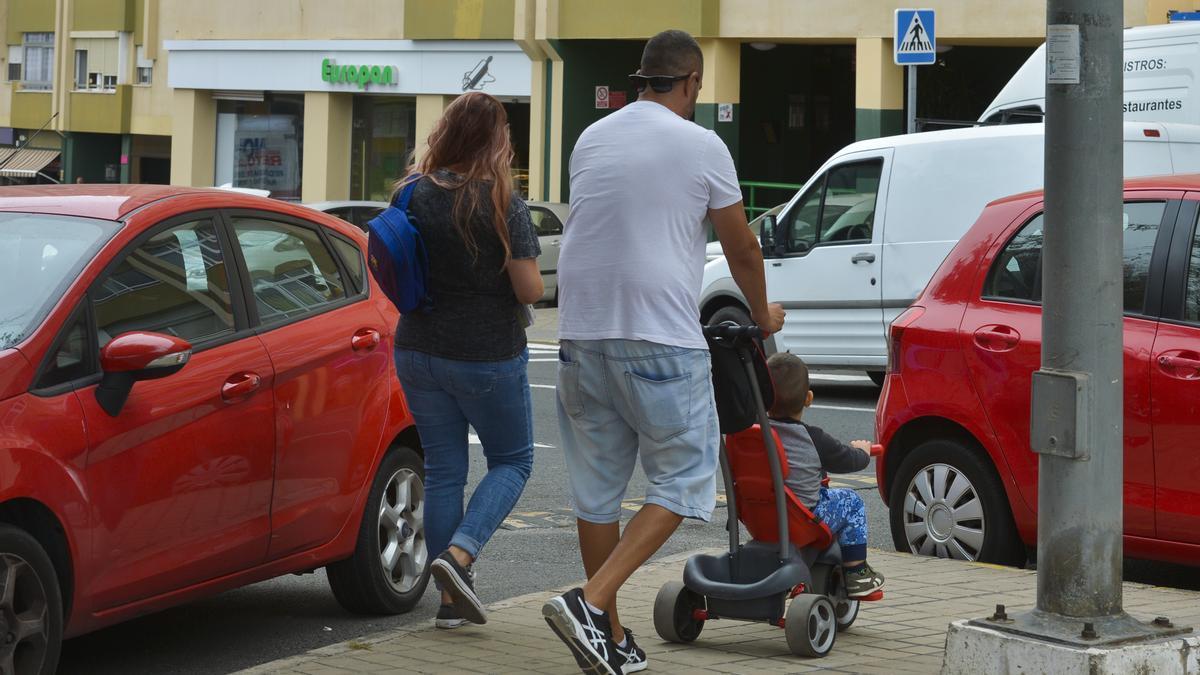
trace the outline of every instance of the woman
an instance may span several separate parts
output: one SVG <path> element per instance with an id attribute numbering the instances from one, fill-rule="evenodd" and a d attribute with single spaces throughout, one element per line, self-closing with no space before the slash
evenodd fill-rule
<path id="1" fill-rule="evenodd" d="M 513 192 L 510 168 L 513 157 L 505 109 L 497 99 L 483 93 L 469 93 L 452 102 L 429 136 L 427 153 L 398 187 L 417 181 L 408 209 L 425 245 L 429 262 L 428 288 L 433 308 L 403 315 L 397 328 L 395 365 L 425 453 L 425 526 L 428 551 L 439 554 L 431 569 L 443 597 L 435 625 L 444 628 L 486 623 L 486 613 L 474 590 L 472 563 L 520 497 L 531 471 L 533 450 L 531 401 L 527 375 L 528 352 L 520 310 L 542 296 L 543 284 L 536 259 L 541 249 L 526 205 Z M 464 489 L 468 473 L 468 428 L 478 435 L 489 469 L 463 511 Z"/>

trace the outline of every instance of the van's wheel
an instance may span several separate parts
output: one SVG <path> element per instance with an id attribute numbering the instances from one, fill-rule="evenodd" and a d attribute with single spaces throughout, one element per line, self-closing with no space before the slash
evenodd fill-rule
<path id="1" fill-rule="evenodd" d="M 839 565 L 826 565 L 822 564 L 813 566 L 812 572 L 813 588 L 814 592 L 824 595 L 830 599 L 834 606 L 837 623 L 837 630 L 842 631 L 847 630 L 857 618 L 861 605 L 859 600 L 852 600 L 846 596 L 843 571 Z"/>
<path id="2" fill-rule="evenodd" d="M 690 590 L 680 581 L 670 581 L 661 588 L 654 602 L 653 618 L 656 631 L 661 638 L 669 642 L 682 643 L 690 643 L 697 639 L 703 628 L 705 621 L 695 619 L 695 610 L 704 609 L 705 604 L 702 596 Z"/>
<path id="3" fill-rule="evenodd" d="M 338 602 L 349 611 L 364 614 L 398 614 L 411 610 L 423 595 L 429 580 L 430 560 L 426 546 L 423 516 L 425 501 L 423 481 L 424 469 L 421 457 L 407 447 L 399 446 L 391 449 L 382 461 L 373 481 L 364 511 L 355 550 L 351 557 L 327 566 L 328 581 Z"/>
<path id="4" fill-rule="evenodd" d="M 826 596 L 804 593 L 792 600 L 786 613 L 785 632 L 788 645 L 793 654 L 809 657 L 824 657 L 832 650 L 837 634 L 837 621 L 833 605 Z"/>
<path id="5" fill-rule="evenodd" d="M 0 673 L 19 675 L 48 675 L 55 672 L 59 660 L 63 630 L 63 607 L 60 588 L 53 563 L 37 540 L 26 532 L 10 525 L 0 525 Z"/>
<path id="6" fill-rule="evenodd" d="M 885 381 L 886 373 L 883 371 L 873 371 L 875 370 L 866 372 L 871 381 L 877 386 L 882 387 Z"/>
<path id="7" fill-rule="evenodd" d="M 749 312 L 739 305 L 727 305 L 716 310 L 709 318 L 707 322 L 708 325 L 717 325 L 727 321 L 731 321 L 739 325 L 750 325 L 752 322 Z"/>
<path id="8" fill-rule="evenodd" d="M 894 543 L 898 551 L 938 557 L 1016 565 L 1024 564 L 1025 550 L 1019 537 L 1008 505 L 1005 491 L 994 469 L 971 448 L 955 440 L 931 440 L 918 445 L 902 462 L 891 485 L 889 505 L 889 517 Z"/>

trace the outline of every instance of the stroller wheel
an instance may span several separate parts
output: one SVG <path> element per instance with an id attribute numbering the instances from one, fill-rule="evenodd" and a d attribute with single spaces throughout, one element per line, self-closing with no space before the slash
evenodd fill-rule
<path id="1" fill-rule="evenodd" d="M 826 596 L 814 594 L 801 594 L 792 600 L 786 614 L 785 633 L 789 648 L 794 654 L 809 657 L 824 657 L 832 650 L 837 634 L 837 621 L 833 604 Z"/>
<path id="2" fill-rule="evenodd" d="M 838 631 L 846 631 L 856 620 L 861 606 L 860 601 L 847 598 L 845 594 L 844 580 L 840 566 L 820 564 L 812 568 L 813 592 L 828 596 L 834 606 Z"/>
<path id="3" fill-rule="evenodd" d="M 704 608 L 703 597 L 688 589 L 681 581 L 670 581 L 661 588 L 654 602 L 654 626 L 660 637 L 666 641 L 678 643 L 690 643 L 697 639 L 704 625 L 704 621 L 695 619 L 694 610 Z"/>

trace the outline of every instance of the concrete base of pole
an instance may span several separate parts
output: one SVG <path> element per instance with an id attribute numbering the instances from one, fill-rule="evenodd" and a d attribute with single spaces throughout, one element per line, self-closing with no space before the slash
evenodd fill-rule
<path id="1" fill-rule="evenodd" d="M 975 675 L 979 673 L 1011 674 L 1050 673 L 1057 675 L 1124 675 L 1130 673 L 1150 675 L 1185 675 L 1200 672 L 1200 635 L 1154 635 L 1155 631 L 1143 631 L 1143 637 L 1130 637 L 1101 644 L 1102 640 L 1091 640 L 1092 644 L 1080 644 L 1075 640 L 1065 641 L 1053 636 L 1036 636 L 1023 632 L 1013 632 L 997 626 L 981 624 L 990 622 L 961 620 L 952 623 L 948 630 L 942 675 Z M 1079 632 L 1079 622 L 1071 622 Z M 1171 629 L 1173 633 L 1185 629 Z"/>

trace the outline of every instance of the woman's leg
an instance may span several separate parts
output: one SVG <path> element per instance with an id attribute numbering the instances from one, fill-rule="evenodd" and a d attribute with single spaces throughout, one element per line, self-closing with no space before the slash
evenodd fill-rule
<path id="1" fill-rule="evenodd" d="M 460 549 L 474 559 L 515 506 L 531 473 L 533 453 L 532 408 L 527 372 L 528 353 L 526 352 L 511 360 L 492 364 L 492 385 L 488 391 L 478 391 L 473 395 L 459 395 L 458 402 L 479 438 L 487 461 L 488 471 L 471 497 L 460 525 L 451 538 L 451 545 Z"/>
<path id="2" fill-rule="evenodd" d="M 396 353 L 397 370 L 409 409 L 415 421 L 425 456 L 425 487 L 426 501 L 424 515 L 427 548 L 431 557 L 437 556 L 450 545 L 450 540 L 463 518 L 464 489 L 468 471 L 468 439 L 467 420 L 454 397 L 445 390 L 433 375 L 430 355 L 398 349 Z"/>

